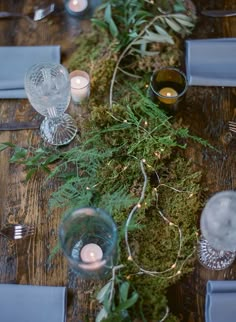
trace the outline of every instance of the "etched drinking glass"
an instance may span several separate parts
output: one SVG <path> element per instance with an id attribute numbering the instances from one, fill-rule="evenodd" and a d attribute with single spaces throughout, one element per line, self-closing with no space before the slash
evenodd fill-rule
<path id="1" fill-rule="evenodd" d="M 102 209 L 90 207 L 84 207 L 75 209 L 66 214 L 60 225 L 59 234 L 60 246 L 72 269 L 80 278 L 87 279 L 101 279 L 106 277 L 111 273 L 112 269 L 116 262 L 117 248 L 117 227 L 112 217 Z"/>
<path id="2" fill-rule="evenodd" d="M 198 255 L 200 263 L 207 268 L 214 270 L 219 270 L 224 269 L 231 265 L 235 259 L 236 241 L 236 191 L 230 190 L 215 193 L 207 202 L 202 212 L 200 221 L 201 235 L 198 246 Z"/>
<path id="3" fill-rule="evenodd" d="M 34 64 L 26 73 L 25 78 L 25 90 L 28 98 L 34 109 L 39 113 L 45 117 L 40 127 L 40 132 L 43 139 L 50 144 L 55 145 L 64 145 L 69 143 L 75 136 L 77 132 L 77 128 L 74 123 L 74 121 L 70 115 L 64 113 L 68 107 L 71 99 L 69 74 L 66 68 L 60 64 L 49 63 Z"/>

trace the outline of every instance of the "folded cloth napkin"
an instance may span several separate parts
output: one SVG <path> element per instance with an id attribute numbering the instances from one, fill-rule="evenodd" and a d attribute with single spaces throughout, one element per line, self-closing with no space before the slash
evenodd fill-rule
<path id="1" fill-rule="evenodd" d="M 12 46 L 8 47 L 0 47 L 0 98 L 27 98 L 24 88 L 24 77 L 27 70 L 33 65 L 37 63 L 45 62 L 49 62 L 60 63 L 60 46 Z"/>
<path id="2" fill-rule="evenodd" d="M 0 284 L 0 321 L 5 322 L 66 322 L 66 287 L 39 286 L 8 284 Z"/>
<path id="3" fill-rule="evenodd" d="M 186 74 L 189 85 L 200 86 L 229 86 L 233 87 L 236 86 L 236 38 L 220 38 L 216 39 L 211 39 L 189 40 L 185 40 L 186 54 L 185 58 L 186 60 Z"/>
<path id="4" fill-rule="evenodd" d="M 212 281 L 207 282 L 206 294 L 205 309 L 205 322 L 236 322 L 236 281 Z"/>

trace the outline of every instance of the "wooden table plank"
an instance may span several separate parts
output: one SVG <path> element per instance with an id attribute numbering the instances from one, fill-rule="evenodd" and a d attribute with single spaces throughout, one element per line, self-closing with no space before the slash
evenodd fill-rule
<path id="1" fill-rule="evenodd" d="M 183 124 L 189 127 L 190 132 L 206 139 L 214 146 L 218 148 L 218 152 L 195 144 L 188 147 L 185 152 L 185 156 L 192 160 L 197 170 L 201 170 L 203 174 L 202 182 L 202 186 L 208 189 L 204 193 L 204 197 L 205 201 L 213 194 L 218 191 L 233 189 L 236 187 L 235 176 L 236 164 L 235 160 L 236 142 L 234 134 L 232 140 L 227 140 L 229 132 L 228 127 L 228 121 L 235 119 L 235 112 L 236 100 L 234 88 L 212 87 L 192 87 L 188 89 L 185 101 L 180 108 L 178 116 L 183 119 Z M 177 286 L 171 288 L 169 292 L 169 297 L 172 304 L 171 307 L 184 322 L 204 322 L 205 288 L 206 284 L 209 279 L 236 279 L 236 263 L 226 270 L 220 271 L 213 271 L 206 269 L 200 265 L 196 258 L 196 264 L 194 272 L 180 281 Z M 214 38 L 225 37 L 236 37 L 236 22 L 235 18 L 209 18 L 199 16 L 198 24 L 190 39 L 197 39 Z M 203 9 L 231 9 L 236 8 L 236 1 L 224 1 L 224 3 L 215 1 L 206 2 L 200 1 L 196 4 L 199 13 Z"/>
<path id="2" fill-rule="evenodd" d="M 25 173 L 22 166 L 8 163 L 12 151 L 6 150 L 0 153 L 0 166 L 2 173 L 0 180 L 1 205 L 0 214 L 1 225 L 11 222 L 17 222 L 34 223 L 36 227 L 36 234 L 29 240 L 19 241 L 15 244 L 0 237 L 0 261 L 1 283 L 8 283 L 13 282 L 21 284 L 44 285 L 65 285 L 70 287 L 66 260 L 61 254 L 57 254 L 50 265 L 47 261 L 51 252 L 57 243 L 57 235 L 58 227 L 62 213 L 58 210 L 54 211 L 49 215 L 48 210 L 48 200 L 51 193 L 57 189 L 57 182 L 45 182 L 46 175 L 42 174 L 34 176 L 30 181 L 25 182 Z M 66 66 L 71 54 L 75 48 L 75 41 L 82 30 L 88 28 L 87 22 L 80 23 L 76 18 L 70 17 L 63 11 L 61 14 L 52 15 L 41 21 L 30 24 L 27 19 L 14 19 L 0 20 L 0 28 L 4 36 L 0 41 L 1 46 L 48 45 L 61 45 L 61 62 Z M 25 121 L 39 118 L 38 114 L 31 106 L 27 99 L 23 100 L 1 100 L 0 118 L 2 122 L 14 120 Z M 27 130 L 29 131 L 5 132 L 0 132 L 0 142 L 11 142 L 23 147 L 36 146 L 40 143 L 39 130 Z M 30 0 L 18 2 L 12 0 L 1 4 L 0 10 L 8 10 L 26 13 L 33 10 L 34 2 Z M 73 317 L 78 311 L 78 305 L 76 301 L 77 290 L 69 289 L 69 293 L 74 292 L 73 301 L 68 301 L 68 321 L 78 319 Z M 61 7 L 61 1 L 55 1 Z"/>

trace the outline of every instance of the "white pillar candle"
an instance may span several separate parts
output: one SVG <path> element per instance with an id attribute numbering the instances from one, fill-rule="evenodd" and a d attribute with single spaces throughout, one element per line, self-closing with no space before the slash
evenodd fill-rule
<path id="1" fill-rule="evenodd" d="M 94 243 L 88 243 L 90 244 L 86 244 L 81 250 L 80 255 L 82 261 L 86 263 L 93 263 L 101 260 L 103 256 L 103 252 L 100 246 Z"/>
<path id="2" fill-rule="evenodd" d="M 87 8 L 88 4 L 88 1 L 86 0 L 69 0 L 68 3 L 68 8 L 72 11 L 76 13 L 82 12 L 83 11 Z"/>
<path id="3" fill-rule="evenodd" d="M 89 75 L 85 72 L 77 70 L 70 73 L 71 90 L 71 94 L 72 100 L 76 103 L 81 103 L 89 97 L 90 93 L 90 86 Z"/>

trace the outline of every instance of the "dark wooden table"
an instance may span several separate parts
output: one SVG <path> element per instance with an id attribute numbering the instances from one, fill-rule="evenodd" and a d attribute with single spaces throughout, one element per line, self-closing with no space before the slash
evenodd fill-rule
<path id="1" fill-rule="evenodd" d="M 0 153 L 0 225 L 17 222 L 34 223 L 37 228 L 35 236 L 28 241 L 10 242 L 4 238 L 0 238 L 0 283 L 11 283 L 41 285 L 68 285 L 68 321 L 85 321 L 86 314 L 94 322 L 94 303 L 88 300 L 92 285 L 88 286 L 85 282 L 76 279 L 68 273 L 67 264 L 63 256 L 59 255 L 54 258 L 52 265 L 47 264 L 48 256 L 57 242 L 57 233 L 61 213 L 58 209 L 48 215 L 48 200 L 51 192 L 57 189 L 56 181 L 45 184 L 45 178 L 42 174 L 34 176 L 29 182 L 25 183 L 25 173 L 22 166 L 8 163 L 12 151 L 6 150 Z M 217 152 L 195 144 L 187 148 L 186 154 L 194 163 L 197 170 L 201 169 L 203 173 L 202 185 L 208 189 L 202 197 L 206 199 L 215 192 L 228 189 L 235 189 L 236 183 L 236 134 L 229 142 L 227 141 L 228 121 L 236 118 L 236 88 L 208 87 L 193 87 L 188 89 L 186 98 L 177 114 L 189 128 L 192 134 L 196 134 L 206 139 L 221 151 Z M 43 45 L 61 45 L 61 62 L 67 67 L 70 56 L 76 47 L 75 41 L 82 33 L 90 29 L 89 21 L 79 21 L 62 11 L 39 22 L 31 24 L 25 19 L 16 19 L 0 20 L 0 46 Z M 205 286 L 208 279 L 234 279 L 236 275 L 236 264 L 224 271 L 214 272 L 205 269 L 196 262 L 196 267 L 193 273 L 183 279 L 174 287 L 169 290 L 171 310 L 179 316 L 180 321 L 193 322 L 204 321 Z M 210 18 L 202 17 L 199 13 L 202 9 L 213 8 L 236 8 L 236 0 L 219 1 L 213 0 L 208 1 L 200 0 L 195 2 L 199 19 L 195 31 L 189 38 L 236 37 L 236 18 Z M 37 118 L 37 114 L 27 100 L 11 100 L 1 99 L 0 120 L 4 122 L 15 120 L 20 121 L 27 121 Z M 37 145 L 39 141 L 39 134 L 37 130 L 25 130 L 21 131 L 0 131 L 0 142 L 11 142 L 21 146 Z M 18 1 L 14 0 L 2 1 L 0 3 L 0 10 L 8 10 L 27 13 L 32 11 L 35 4 L 33 0 Z M 50 3 L 45 0 L 39 0 L 36 6 L 40 6 Z M 63 8 L 63 2 L 59 1 L 53 1 Z"/>

